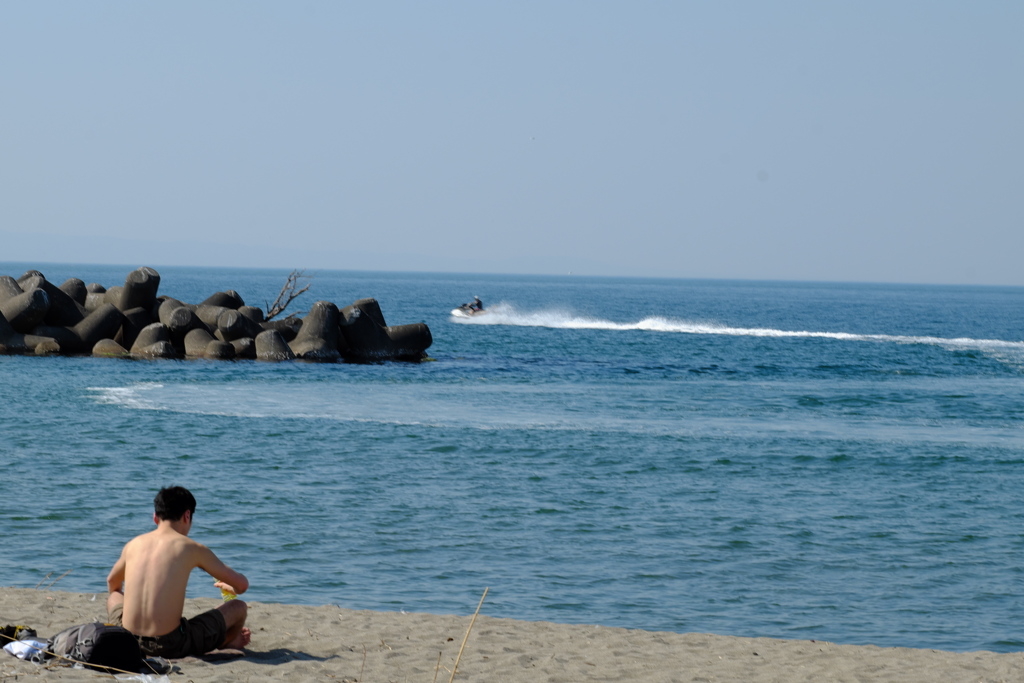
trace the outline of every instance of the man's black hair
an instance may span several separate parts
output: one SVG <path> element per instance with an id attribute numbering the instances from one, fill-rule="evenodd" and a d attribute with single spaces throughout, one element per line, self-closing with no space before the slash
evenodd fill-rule
<path id="1" fill-rule="evenodd" d="M 196 507 L 196 499 L 185 487 L 173 486 L 162 488 L 154 498 L 154 510 L 158 518 L 162 520 L 175 521 L 180 520 L 186 511 L 192 512 L 193 517 Z"/>

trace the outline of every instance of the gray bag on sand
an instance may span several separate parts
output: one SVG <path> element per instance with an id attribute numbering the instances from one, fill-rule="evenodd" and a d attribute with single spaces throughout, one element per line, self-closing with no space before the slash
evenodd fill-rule
<path id="1" fill-rule="evenodd" d="M 59 633 L 49 641 L 49 650 L 54 654 L 84 665 L 89 668 L 107 672 L 140 672 L 144 666 L 141 650 L 135 636 L 122 627 L 96 622 L 71 627 Z"/>

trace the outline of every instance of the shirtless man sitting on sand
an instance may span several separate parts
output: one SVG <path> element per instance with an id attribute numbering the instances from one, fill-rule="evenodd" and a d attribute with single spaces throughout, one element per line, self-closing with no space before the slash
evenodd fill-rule
<path id="1" fill-rule="evenodd" d="M 184 487 L 169 487 L 159 491 L 154 500 L 156 529 L 136 537 L 127 543 L 107 578 L 109 623 L 121 625 L 137 636 L 144 656 L 158 656 L 170 659 L 201 655 L 215 649 L 241 649 L 250 643 L 251 631 L 244 626 L 248 607 L 242 600 L 231 599 L 214 609 L 187 620 L 182 616 L 187 583 L 192 569 L 198 566 L 217 580 L 214 585 L 231 594 L 241 594 L 250 587 L 246 577 L 226 565 L 207 547 L 188 538 L 197 501 Z"/>

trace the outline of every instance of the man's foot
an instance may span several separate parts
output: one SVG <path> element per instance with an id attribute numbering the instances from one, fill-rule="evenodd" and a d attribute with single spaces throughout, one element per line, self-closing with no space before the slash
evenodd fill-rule
<path id="1" fill-rule="evenodd" d="M 234 649 L 241 650 L 249 644 L 251 640 L 251 632 L 249 628 L 243 627 L 239 635 L 224 645 L 223 649 Z"/>

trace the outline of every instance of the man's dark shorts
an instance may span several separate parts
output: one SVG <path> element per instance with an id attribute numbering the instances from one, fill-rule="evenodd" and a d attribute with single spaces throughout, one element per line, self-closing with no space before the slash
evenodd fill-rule
<path id="1" fill-rule="evenodd" d="M 144 656 L 157 656 L 169 659 L 174 659 L 189 656 L 199 656 L 218 648 L 223 644 L 226 636 L 226 623 L 223 615 L 218 609 L 213 609 L 187 620 L 182 618 L 179 627 L 170 633 L 158 637 L 136 636 Z M 118 605 L 109 614 L 108 623 L 122 626 L 123 605 Z"/>

